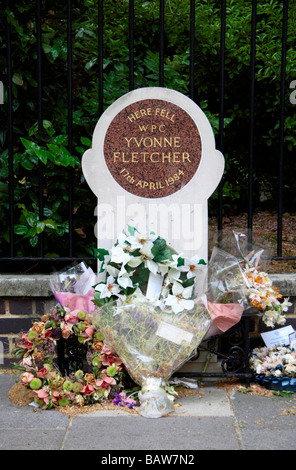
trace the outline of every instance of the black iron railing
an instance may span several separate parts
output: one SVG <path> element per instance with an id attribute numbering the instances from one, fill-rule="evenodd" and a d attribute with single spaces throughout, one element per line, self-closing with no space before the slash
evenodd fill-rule
<path id="1" fill-rule="evenodd" d="M 44 234 L 40 235 L 38 245 L 38 253 L 35 257 L 16 256 L 14 227 L 15 223 L 14 181 L 14 147 L 13 122 L 14 118 L 12 89 L 13 65 L 13 55 L 10 23 L 6 21 L 6 30 L 7 75 L 4 80 L 4 86 L 7 90 L 7 100 L 4 104 L 7 110 L 7 142 L 9 174 L 8 178 L 9 188 L 9 252 L 0 258 L 6 264 L 25 261 L 51 263 L 56 263 L 56 258 L 44 257 Z M 278 181 L 277 259 L 283 258 L 282 251 L 282 242 L 283 198 L 284 184 L 283 179 L 284 159 L 285 95 L 287 40 L 288 0 L 283 0 L 280 100 L 279 156 Z M 255 80 L 256 38 L 257 0 L 252 0 L 252 8 L 250 46 L 250 82 L 249 86 L 250 106 L 249 148 L 248 199 L 248 229 L 252 229 L 254 211 L 253 206 L 254 160 L 254 135 L 256 131 L 254 117 L 254 105 L 256 98 Z M 219 97 L 220 106 L 219 113 L 219 132 L 217 138 L 217 144 L 220 150 L 224 152 L 225 84 L 225 71 L 227 4 L 227 0 L 221 0 L 220 60 Z M 73 152 L 73 97 L 72 74 L 73 57 L 72 42 L 72 0 L 67 0 L 67 105 L 68 127 L 68 151 Z M 37 87 L 37 116 L 38 124 L 41 130 L 43 115 L 42 103 L 43 83 L 41 1 L 36 0 L 36 33 L 37 67 L 36 75 Z M 109 7 L 103 0 L 98 0 L 98 117 L 102 114 L 104 107 L 104 9 Z M 196 0 L 189 0 L 190 4 L 188 87 L 190 99 L 195 100 L 194 91 L 194 80 L 196 63 L 194 54 L 196 42 Z M 165 80 L 165 14 L 166 4 L 165 0 L 159 0 L 159 78 L 155 86 L 164 86 Z M 78 259 L 74 256 L 73 243 L 73 174 L 73 168 L 68 171 L 68 220 L 69 224 L 68 247 L 68 252 L 59 258 L 59 261 L 67 262 Z M 129 27 L 128 43 L 129 49 L 129 90 L 134 89 L 134 23 L 135 19 L 134 6 L 134 0 L 130 0 L 128 9 Z M 43 169 L 40 163 L 39 174 L 39 189 L 38 200 L 40 221 L 44 219 L 43 182 Z M 218 229 L 222 230 L 223 198 L 223 179 L 219 187 L 218 200 Z M 6 0 L 6 9 L 13 11 L 15 2 Z M 93 257 L 83 259 L 93 260 Z"/>

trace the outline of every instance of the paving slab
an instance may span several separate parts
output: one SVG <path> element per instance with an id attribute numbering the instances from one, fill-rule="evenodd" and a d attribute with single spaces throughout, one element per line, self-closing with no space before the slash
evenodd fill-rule
<path id="1" fill-rule="evenodd" d="M 237 424 L 245 450 L 296 450 L 296 442 L 295 438 L 296 432 L 296 399 L 294 395 L 287 397 L 278 396 L 270 397 L 257 396 L 235 392 L 230 393 L 231 404 L 235 413 Z"/>
<path id="2" fill-rule="evenodd" d="M 107 417 L 81 415 L 73 419 L 63 447 L 66 450 L 80 449 L 95 450 L 129 450 L 133 451 L 146 450 L 168 450 L 179 451 L 196 449 L 201 450 L 240 449 L 233 423 L 233 419 L 229 417 L 218 418 L 212 417 L 164 417 L 156 419 L 149 419 L 134 415 L 132 418 L 111 416 Z"/>
<path id="3" fill-rule="evenodd" d="M 240 444 L 233 422 L 234 415 L 225 391 L 214 387 L 202 388 L 200 394 L 184 397 L 177 400 L 178 406 L 173 413 L 158 419 L 145 418 L 137 414 L 129 414 L 122 410 L 109 410 L 97 411 L 75 417 L 71 422 L 63 448 L 67 450 L 74 449 L 127 450 L 187 450 L 240 449 Z M 88 436 L 83 440 L 81 436 Z"/>

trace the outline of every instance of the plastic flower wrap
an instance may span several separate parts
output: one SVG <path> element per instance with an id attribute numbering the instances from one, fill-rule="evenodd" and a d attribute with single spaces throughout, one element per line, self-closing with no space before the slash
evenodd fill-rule
<path id="1" fill-rule="evenodd" d="M 234 232 L 237 247 L 241 257 L 240 261 L 248 294 L 249 304 L 258 309 L 265 325 L 273 328 L 276 324 L 283 325 L 286 321 L 285 313 L 292 304 L 289 302 L 289 298 L 284 298 L 279 292 L 277 287 L 273 285 L 270 278 L 265 270 L 271 257 L 270 256 L 267 248 L 255 246 L 250 247 L 246 235 L 242 233 L 238 233 Z"/>
<path id="2" fill-rule="evenodd" d="M 142 388 L 139 393 L 140 405 L 139 411 L 141 415 L 151 418 L 159 417 L 174 410 L 172 402 L 165 390 L 165 385 L 172 373 L 183 365 L 190 358 L 210 327 L 211 319 L 206 307 L 202 303 L 194 302 L 191 310 L 184 309 L 177 314 L 167 313 L 153 302 L 142 299 L 138 299 L 130 303 L 123 304 L 119 307 L 116 302 L 110 302 L 96 309 L 94 321 L 104 336 L 104 342 L 113 349 L 122 361 L 127 371 L 132 378 Z"/>
<path id="3" fill-rule="evenodd" d="M 93 270 L 83 262 L 69 267 L 64 271 L 61 271 L 54 274 L 50 282 L 53 293 L 56 299 L 63 307 L 67 307 L 71 310 L 80 310 L 89 313 L 94 310 L 94 302 L 93 304 L 94 291 L 93 287 L 97 282 L 97 277 Z"/>
<path id="4" fill-rule="evenodd" d="M 206 339 L 213 335 L 222 334 L 240 321 L 242 314 L 248 303 L 247 296 L 247 291 L 242 270 L 238 259 L 232 255 L 216 247 L 214 247 L 208 266 L 208 271 L 205 292 L 201 297 L 201 300 L 207 308 L 211 317 L 212 323 L 210 328 L 205 338 Z"/>

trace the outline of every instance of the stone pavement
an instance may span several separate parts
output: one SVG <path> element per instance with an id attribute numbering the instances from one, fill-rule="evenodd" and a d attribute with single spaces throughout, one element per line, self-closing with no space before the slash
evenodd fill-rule
<path id="1" fill-rule="evenodd" d="M 151 459 L 145 464 L 152 464 L 151 456 L 154 451 L 160 451 L 156 455 L 177 453 L 190 459 L 196 458 L 196 452 L 203 450 L 296 450 L 296 398 L 275 396 L 271 398 L 246 394 L 236 391 L 227 392 L 221 388 L 207 383 L 202 389 L 203 394 L 178 399 L 179 406 L 174 413 L 162 418 L 148 419 L 136 414 L 130 414 L 121 409 L 117 411 L 109 410 L 81 414 L 73 418 L 53 410 L 37 410 L 29 406 L 21 407 L 13 404 L 7 396 L 8 392 L 15 382 L 13 376 L 0 373 L 0 450 L 100 450 L 96 462 L 104 464 L 122 463 L 131 467 L 134 463 L 145 463 L 144 459 Z M 123 455 L 133 457 L 135 461 L 109 461 Z"/>

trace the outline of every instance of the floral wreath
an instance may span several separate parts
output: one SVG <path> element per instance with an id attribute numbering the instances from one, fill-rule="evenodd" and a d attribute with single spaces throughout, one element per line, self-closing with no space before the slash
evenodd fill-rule
<path id="1" fill-rule="evenodd" d="M 256 374 L 268 377 L 296 377 L 296 351 L 290 346 L 282 345 L 278 345 L 273 347 L 260 347 L 253 349 L 250 359 L 250 367 Z"/>
<path id="2" fill-rule="evenodd" d="M 101 306 L 108 302 L 116 301 L 118 305 L 137 299 L 146 299 L 151 277 L 154 285 L 151 300 L 155 301 L 156 305 L 167 312 L 176 314 L 184 310 L 191 310 L 194 306 L 194 287 L 196 275 L 206 263 L 196 255 L 191 258 L 186 258 L 181 254 L 176 254 L 172 248 L 168 246 L 166 241 L 153 233 L 141 233 L 135 228 L 128 226 L 127 233 L 123 230 L 110 252 L 104 249 L 96 249 L 96 255 L 102 263 L 100 273 L 105 273 L 105 280 L 95 285 L 94 302 L 97 306 Z M 146 297 L 144 294 L 146 289 Z"/>
<path id="3" fill-rule="evenodd" d="M 73 311 L 58 305 L 47 314 L 42 316 L 40 321 L 34 322 L 28 333 L 21 334 L 17 341 L 14 351 L 14 356 L 22 359 L 14 368 L 23 371 L 20 376 L 20 383 L 31 389 L 34 401 L 44 409 L 48 409 L 60 406 L 83 406 L 112 400 L 116 404 L 123 406 L 133 407 L 137 402 L 131 398 L 127 397 L 124 391 L 124 385 L 127 375 L 120 359 L 104 344 L 101 334 L 92 322 L 92 315 L 79 310 Z M 57 342 L 62 338 L 66 340 L 74 337 L 86 348 L 87 373 L 80 369 L 63 376 L 55 363 L 55 354 Z"/>

